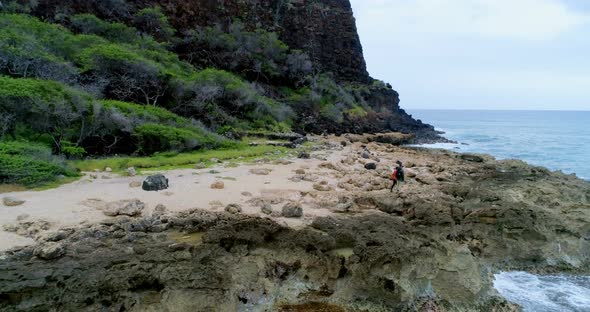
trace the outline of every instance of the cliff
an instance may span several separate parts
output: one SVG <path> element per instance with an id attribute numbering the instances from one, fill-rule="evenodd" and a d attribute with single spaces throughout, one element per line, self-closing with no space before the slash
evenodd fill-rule
<path id="1" fill-rule="evenodd" d="M 364 83 L 368 83 L 372 80 L 368 75 L 362 49 L 349 0 L 245 0 L 241 1 L 213 0 L 193 0 L 189 1 L 167 0 L 119 1 L 98 1 L 92 0 L 72 1 L 41 0 L 34 12 L 36 15 L 51 19 L 60 12 L 79 13 L 92 13 L 103 18 L 129 19 L 135 11 L 147 7 L 159 6 L 170 19 L 173 26 L 181 33 L 197 26 L 228 25 L 237 20 L 244 22 L 249 29 L 261 28 L 278 33 L 281 39 L 292 48 L 304 50 L 311 58 L 318 72 L 333 72 L 338 79 Z"/>
<path id="2" fill-rule="evenodd" d="M 445 141 L 431 126 L 415 120 L 400 108 L 398 93 L 381 83 L 381 87 L 373 86 L 373 80 L 368 73 L 350 2 L 346 0 L 288 0 L 274 1 L 268 0 L 256 1 L 194 0 L 190 1 L 164 0 L 125 1 L 121 0 L 99 1 L 90 0 L 72 1 L 40 0 L 38 5 L 31 13 L 48 20 L 59 20 L 64 14 L 70 16 L 76 13 L 92 13 L 103 19 L 125 21 L 131 25 L 135 13 L 144 8 L 157 6 L 161 8 L 180 38 L 196 27 L 219 26 L 225 30 L 233 23 L 240 21 L 249 30 L 263 29 L 278 34 L 280 39 L 292 49 L 302 50 L 308 55 L 313 65 L 313 73 L 331 73 L 331 77 L 340 83 L 361 86 L 366 90 L 356 99 L 365 102 L 370 112 L 362 118 L 344 113 L 337 123 L 331 118 L 319 115 L 317 110 L 298 104 L 293 106 L 299 118 L 294 129 L 300 132 L 317 133 L 328 132 L 333 133 L 398 131 L 415 134 L 419 142 Z M 175 50 L 183 59 L 190 59 L 189 54 L 196 50 L 194 46 L 185 46 Z M 278 81 L 269 81 L 270 88 L 277 87 Z M 341 99 L 331 99 L 337 106 Z"/>

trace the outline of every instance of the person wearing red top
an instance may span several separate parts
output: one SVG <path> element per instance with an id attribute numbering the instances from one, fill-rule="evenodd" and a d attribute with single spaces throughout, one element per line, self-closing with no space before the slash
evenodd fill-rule
<path id="1" fill-rule="evenodd" d="M 398 184 L 398 181 L 403 183 L 404 179 L 404 175 L 403 166 L 401 161 L 397 161 L 396 163 L 397 165 L 395 169 L 393 171 L 390 177 L 390 180 L 392 180 L 392 185 L 389 192 L 393 192 L 393 188 Z"/>

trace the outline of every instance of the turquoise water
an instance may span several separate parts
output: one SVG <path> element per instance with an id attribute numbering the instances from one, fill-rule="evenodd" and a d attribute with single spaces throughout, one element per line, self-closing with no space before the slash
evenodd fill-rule
<path id="1" fill-rule="evenodd" d="M 445 137 L 452 140 L 467 144 L 437 144 L 433 146 L 451 149 L 461 152 L 473 152 L 490 154 L 500 159 L 520 159 L 534 165 L 543 166 L 553 170 L 560 170 L 566 173 L 575 173 L 580 177 L 590 181 L 590 111 L 579 112 L 567 111 L 502 111 L 452 110 L 408 110 L 414 117 L 432 125 L 438 130 L 446 132 Z"/>

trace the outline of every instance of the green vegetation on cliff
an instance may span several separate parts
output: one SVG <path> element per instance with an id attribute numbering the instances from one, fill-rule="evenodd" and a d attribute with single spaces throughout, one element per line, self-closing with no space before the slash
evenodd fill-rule
<path id="1" fill-rule="evenodd" d="M 9 144 L 14 141 L 36 142 L 50 148 L 55 155 L 68 158 L 122 154 L 141 156 L 167 151 L 188 152 L 204 149 L 231 148 L 239 144 L 233 140 L 236 133 L 261 133 L 322 128 L 322 121 L 340 123 L 346 119 L 366 116 L 372 110 L 366 102 L 367 92 L 358 92 L 358 86 L 338 83 L 328 74 L 314 72 L 309 57 L 301 51 L 291 49 L 278 38 L 277 34 L 260 29 L 250 30 L 237 20 L 226 29 L 220 26 L 198 27 L 179 38 L 160 8 L 146 8 L 135 13 L 131 19 L 119 21 L 104 21 L 91 14 L 64 15 L 59 18 L 60 24 L 53 24 L 24 13 L 30 9 L 12 2 L 0 8 L 0 96 L 0 140 Z M 3 178 L 5 182 L 16 182 L 14 178 Z M 58 175 L 65 172 L 51 169 Z"/>

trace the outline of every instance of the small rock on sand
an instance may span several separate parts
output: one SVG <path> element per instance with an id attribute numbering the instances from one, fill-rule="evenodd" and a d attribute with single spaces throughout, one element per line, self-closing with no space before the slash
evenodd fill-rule
<path id="1" fill-rule="evenodd" d="M 370 170 L 375 170 L 377 167 L 376 163 L 368 163 L 364 165 L 365 169 Z"/>
<path id="2" fill-rule="evenodd" d="M 309 153 L 304 151 L 303 151 L 299 153 L 298 156 L 299 159 L 310 159 L 311 157 Z"/>
<path id="3" fill-rule="evenodd" d="M 205 163 L 201 162 L 202 163 L 198 163 L 195 165 L 195 169 L 203 169 L 207 168 L 207 165 Z"/>
<path id="4" fill-rule="evenodd" d="M 132 188 L 138 188 L 142 186 L 142 183 L 138 181 L 133 181 L 129 183 L 129 186 Z"/>
<path id="5" fill-rule="evenodd" d="M 25 201 L 14 197 L 4 197 L 3 200 L 4 205 L 10 207 L 19 206 L 25 203 Z"/>
<path id="6" fill-rule="evenodd" d="M 246 197 L 250 197 L 254 195 L 253 194 L 249 192 L 242 192 L 241 195 Z"/>
<path id="7" fill-rule="evenodd" d="M 272 170 L 271 169 L 263 168 L 255 168 L 250 170 L 250 173 L 256 175 L 269 175 Z"/>
<path id="8" fill-rule="evenodd" d="M 132 177 L 137 175 L 136 169 L 134 167 L 130 167 L 127 169 L 127 173 L 129 177 L 130 176 Z"/>
<path id="9" fill-rule="evenodd" d="M 285 204 L 282 209 L 282 216 L 288 218 L 299 218 L 303 216 L 303 210 L 301 206 L 297 203 L 292 202 Z"/>
<path id="10" fill-rule="evenodd" d="M 267 215 L 271 215 L 273 212 L 272 206 L 269 203 L 265 202 L 262 204 L 261 211 L 261 212 Z"/>
<path id="11" fill-rule="evenodd" d="M 223 181 L 217 181 L 212 184 L 211 184 L 210 188 L 213 189 L 224 189 L 225 187 L 225 185 Z"/>
<path id="12" fill-rule="evenodd" d="M 106 167 L 105 170 L 105 172 L 112 172 L 113 171 L 112 168 L 108 167 Z"/>
<path id="13" fill-rule="evenodd" d="M 306 173 L 304 169 L 296 169 L 295 172 L 296 174 L 303 175 Z"/>
<path id="14" fill-rule="evenodd" d="M 230 213 L 232 214 L 236 214 L 242 212 L 242 209 L 240 205 L 236 204 L 230 204 L 225 207 L 225 211 Z"/>
<path id="15" fill-rule="evenodd" d="M 18 215 L 16 219 L 18 221 L 22 221 L 29 218 L 31 216 L 28 214 L 20 214 L 22 215 Z"/>
<path id="16" fill-rule="evenodd" d="M 329 185 L 319 184 L 314 184 L 313 187 L 315 190 L 324 192 L 331 191 L 332 189 Z"/>
<path id="17" fill-rule="evenodd" d="M 162 204 L 158 204 L 155 208 L 152 214 L 152 216 L 159 216 L 164 215 L 167 211 L 167 207 Z"/>

